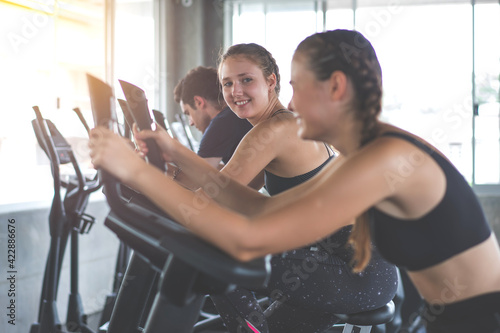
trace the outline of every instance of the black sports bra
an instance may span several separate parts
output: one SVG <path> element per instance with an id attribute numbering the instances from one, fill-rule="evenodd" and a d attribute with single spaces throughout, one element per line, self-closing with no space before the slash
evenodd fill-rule
<path id="1" fill-rule="evenodd" d="M 275 195 L 286 190 L 298 185 L 306 181 L 311 178 L 315 175 L 335 156 L 330 148 L 325 144 L 325 146 L 328 151 L 329 157 L 320 165 L 316 168 L 306 173 L 293 177 L 284 177 L 278 176 L 266 170 L 265 170 L 264 174 L 265 180 L 265 185 L 266 189 L 270 195 Z"/>
<path id="2" fill-rule="evenodd" d="M 413 144 L 432 157 L 444 172 L 446 179 L 446 191 L 440 203 L 423 217 L 416 219 L 399 219 L 384 213 L 375 208 L 369 209 L 372 238 L 380 253 L 388 260 L 396 265 L 412 271 L 424 269 L 442 262 L 486 240 L 490 236 L 491 231 L 478 200 L 468 183 L 455 167 L 441 155 L 428 146 L 412 137 L 402 133 L 388 132 L 382 136 L 398 137 Z"/>
<path id="3" fill-rule="evenodd" d="M 349 237 L 353 225 L 348 225 L 318 242 L 304 247 L 304 249 L 310 250 L 312 248 L 322 248 L 329 253 L 334 255 L 329 255 L 329 260 L 335 261 L 338 260 L 345 262 L 350 262 L 352 258 L 353 250 L 351 246 L 347 246 Z M 320 165 L 314 169 L 306 173 L 293 177 L 282 177 L 265 170 L 265 185 L 266 189 L 270 195 L 275 195 L 300 184 L 308 180 L 318 173 L 321 169 L 331 161 L 335 156 L 331 148 L 325 144 L 329 157 Z M 292 251 L 286 253 L 289 257 Z"/>

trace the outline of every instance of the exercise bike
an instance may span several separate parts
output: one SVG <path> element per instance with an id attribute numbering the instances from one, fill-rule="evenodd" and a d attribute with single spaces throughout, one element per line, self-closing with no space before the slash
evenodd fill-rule
<path id="1" fill-rule="evenodd" d="M 90 194 L 98 190 L 101 186 L 96 176 L 92 179 L 86 178 L 82 173 L 71 147 L 52 122 L 48 119 L 44 119 L 38 107 L 34 106 L 36 117 L 32 122 L 33 127 L 38 143 L 49 158 L 54 184 L 54 195 L 49 215 L 50 241 L 50 247 L 47 259 L 40 301 L 39 312 L 37 322 L 33 323 L 30 329 L 30 333 L 54 333 L 65 332 L 59 319 L 56 302 L 63 257 L 69 236 L 71 236 L 70 290 L 66 323 L 66 328 L 70 332 L 94 333 L 87 325 L 87 317 L 84 313 L 78 286 L 78 235 L 88 233 L 95 222 L 95 218 L 85 213 Z M 66 181 L 61 179 L 59 167 L 70 163 L 76 173 Z M 81 117 L 84 126 L 89 129 L 83 117 Z M 61 192 L 62 187 L 66 190 L 63 198 Z"/>
<path id="2" fill-rule="evenodd" d="M 236 285 L 252 289 L 264 286 L 270 275 L 269 256 L 244 263 L 235 260 L 218 249 L 195 236 L 157 207 L 145 197 L 120 183 L 106 172 L 100 171 L 103 179 L 108 202 L 111 208 L 111 212 L 106 219 L 105 225 L 116 233 L 118 237 L 131 246 L 140 260 L 137 264 L 132 261 L 127 271 L 134 283 L 138 277 L 148 275 L 139 273 L 143 268 L 143 273 L 150 271 L 161 272 L 155 299 L 143 329 L 136 326 L 142 315 L 143 306 L 122 302 L 121 296 L 127 294 L 126 289 L 122 287 L 111 319 L 129 319 L 128 323 L 119 328 L 108 329 L 109 333 L 143 332 L 147 333 L 166 332 L 194 332 L 205 295 L 226 292 Z M 111 128 L 115 120 L 112 89 L 105 83 L 89 75 L 87 76 L 95 123 L 104 124 Z M 344 332 L 369 332 L 371 326 L 391 321 L 395 307 L 391 302 L 382 308 L 360 314 L 348 315 L 337 314 L 347 323 L 344 327 Z M 153 151 L 154 142 L 148 142 L 148 150 Z M 144 287 L 150 284 L 138 284 Z"/>

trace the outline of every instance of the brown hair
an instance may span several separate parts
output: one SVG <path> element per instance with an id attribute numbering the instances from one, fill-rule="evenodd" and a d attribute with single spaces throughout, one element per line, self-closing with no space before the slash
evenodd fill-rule
<path id="1" fill-rule="evenodd" d="M 174 90 L 174 98 L 177 103 L 182 102 L 189 105 L 194 108 L 194 96 L 198 96 L 202 97 L 212 104 L 215 107 L 221 110 L 225 105 L 225 103 L 221 93 L 221 86 L 216 68 L 199 66 L 189 71 L 184 78 L 179 81 Z"/>
<path id="2" fill-rule="evenodd" d="M 219 57 L 219 64 L 218 68 L 220 73 L 222 65 L 227 58 L 235 56 L 241 56 L 245 57 L 259 66 L 262 71 L 265 78 L 269 77 L 270 75 L 274 73 L 276 77 L 276 82 L 275 91 L 277 96 L 279 96 L 280 88 L 280 78 L 279 69 L 275 60 L 270 52 L 266 49 L 258 44 L 253 43 L 243 44 L 234 45 L 228 48 L 226 52 Z"/>
<path id="3" fill-rule="evenodd" d="M 296 52 L 306 56 L 308 67 L 315 75 L 316 79 L 323 81 L 329 79 L 333 71 L 342 71 L 352 81 L 356 96 L 352 102 L 352 110 L 356 119 L 362 123 L 361 146 L 365 145 L 377 136 L 377 119 L 381 111 L 382 99 L 382 79 L 381 68 L 374 49 L 369 41 L 360 32 L 349 30 L 334 30 L 315 34 L 308 37 L 298 45 Z M 354 260 L 355 264 L 354 271 L 362 271 L 371 259 L 371 247 L 368 212 L 366 212 L 357 218 L 350 237 L 350 242 L 355 250 Z"/>

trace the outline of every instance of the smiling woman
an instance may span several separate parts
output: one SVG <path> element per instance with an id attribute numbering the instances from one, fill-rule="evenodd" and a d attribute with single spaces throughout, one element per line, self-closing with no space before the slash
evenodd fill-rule
<path id="1" fill-rule="evenodd" d="M 256 44 L 240 44 L 231 46 L 221 58 L 219 69 L 219 73 L 223 87 L 224 97 L 231 108 L 240 118 L 245 118 L 255 125 L 264 119 L 269 118 L 271 114 L 279 109 L 284 109 L 283 105 L 279 102 L 278 98 L 280 91 L 280 77 L 279 70 L 274 59 L 270 53 L 262 47 Z"/>

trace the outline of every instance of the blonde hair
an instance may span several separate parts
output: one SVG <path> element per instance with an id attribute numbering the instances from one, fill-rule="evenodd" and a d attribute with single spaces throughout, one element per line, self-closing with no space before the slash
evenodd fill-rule
<path id="1" fill-rule="evenodd" d="M 356 273 L 363 271 L 368 264 L 371 258 L 371 253 L 372 249 L 371 244 L 369 216 L 367 212 L 366 212 L 357 218 L 350 235 L 349 239 L 349 243 L 353 248 L 355 250 L 353 258 L 353 271 Z"/>

